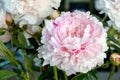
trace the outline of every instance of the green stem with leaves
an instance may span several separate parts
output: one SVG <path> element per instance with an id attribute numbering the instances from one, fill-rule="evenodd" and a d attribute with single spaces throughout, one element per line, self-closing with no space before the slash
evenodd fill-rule
<path id="1" fill-rule="evenodd" d="M 13 65 L 17 67 L 19 66 L 19 64 L 16 60 L 13 53 L 11 53 L 7 47 L 6 47 L 2 41 L 0 41 L 0 50 L 4 55 L 4 56 L 8 58 Z M 23 72 L 22 71 L 21 76 L 22 74 L 25 80 L 30 80 L 30 76 L 29 78 L 28 73 L 27 74 Z"/>
<path id="2" fill-rule="evenodd" d="M 27 57 L 26 55 L 26 51 L 22 49 L 19 50 L 22 52 L 22 57 L 24 58 L 25 64 L 24 64 L 28 74 L 28 78 L 29 77 L 29 73 L 33 76 L 34 80 L 38 80 L 37 79 L 35 75 L 32 70 Z"/>
<path id="3" fill-rule="evenodd" d="M 17 67 L 19 66 L 19 65 L 15 58 L 14 57 L 13 53 L 10 52 L 8 48 L 4 45 L 4 44 L 0 39 L 0 50 L 2 53 L 3 54 L 11 61 L 11 63 Z"/>

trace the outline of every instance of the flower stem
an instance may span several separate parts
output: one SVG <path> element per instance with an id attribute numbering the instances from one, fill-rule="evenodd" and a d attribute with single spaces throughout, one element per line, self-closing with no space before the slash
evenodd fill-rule
<path id="1" fill-rule="evenodd" d="M 68 80 L 66 73 L 63 71 L 65 80 Z"/>
<path id="2" fill-rule="evenodd" d="M 56 66 L 53 66 L 54 76 L 55 76 L 55 80 L 59 80 L 58 79 L 57 69 Z"/>
<path id="3" fill-rule="evenodd" d="M 108 16 L 106 14 L 103 19 L 101 21 L 102 23 L 106 20 Z"/>
<path id="4" fill-rule="evenodd" d="M 108 79 L 108 80 L 112 80 L 112 78 L 114 74 L 115 70 L 115 66 L 112 66 Z"/>
<path id="5" fill-rule="evenodd" d="M 22 55 L 24 59 L 25 64 L 24 64 L 27 72 L 28 74 L 27 76 L 29 77 L 29 73 L 31 74 L 34 79 L 34 80 L 38 80 L 37 79 L 33 71 L 32 70 L 30 65 L 26 54 L 27 54 L 25 50 L 20 49 L 20 50 L 22 53 Z"/>

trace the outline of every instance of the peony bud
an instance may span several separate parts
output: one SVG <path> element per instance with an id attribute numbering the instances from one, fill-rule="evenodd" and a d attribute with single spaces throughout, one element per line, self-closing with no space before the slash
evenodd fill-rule
<path id="1" fill-rule="evenodd" d="M 13 20 L 12 21 L 12 16 L 11 15 L 7 13 L 6 16 L 6 22 L 9 24 L 11 24 Z"/>
<path id="2" fill-rule="evenodd" d="M 110 57 L 110 61 L 113 65 L 117 66 L 120 65 L 120 55 L 117 53 L 113 53 Z"/>
<path id="3" fill-rule="evenodd" d="M 58 17 L 59 17 L 60 13 L 59 15 L 59 11 L 55 10 L 50 16 L 50 18 L 54 19 Z"/>

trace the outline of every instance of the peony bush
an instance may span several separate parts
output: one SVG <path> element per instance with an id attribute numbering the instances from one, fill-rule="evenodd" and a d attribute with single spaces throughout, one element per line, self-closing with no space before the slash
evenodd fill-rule
<path id="1" fill-rule="evenodd" d="M 107 79 L 111 80 L 114 74 L 115 70 L 119 71 L 120 67 L 120 39 L 119 12 L 120 0 L 96 0 L 95 5 L 96 9 L 100 11 L 100 15 L 102 13 L 104 17 L 98 15 L 94 15 L 91 11 L 84 12 L 79 10 L 71 11 L 73 12 L 67 11 L 60 11 L 59 8 L 61 4 L 61 0 L 1 0 L 0 3 L 0 60 L 0 80 L 8 80 L 12 77 L 16 80 L 99 80 L 99 76 L 97 76 L 97 71 L 98 73 L 100 69 L 104 70 L 108 69 L 110 74 Z M 102 7 L 98 5 L 103 5 Z M 10 67 L 8 68 L 5 67 Z"/>

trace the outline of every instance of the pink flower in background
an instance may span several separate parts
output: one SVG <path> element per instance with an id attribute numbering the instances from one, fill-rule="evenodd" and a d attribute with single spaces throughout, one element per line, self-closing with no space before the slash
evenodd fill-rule
<path id="1" fill-rule="evenodd" d="M 0 9 L 0 28 L 6 28 L 7 30 L 8 27 L 6 23 L 6 15 L 7 15 L 5 11 L 2 9 Z M 11 34 L 7 31 L 2 35 L 0 35 L 0 40 L 1 40 L 5 43 L 9 41 L 10 41 L 11 37 Z"/>
<path id="2" fill-rule="evenodd" d="M 65 71 L 67 75 L 69 75 L 74 74 L 78 72 L 86 73 L 95 67 L 98 66 L 102 65 L 104 62 L 104 58 L 106 58 L 106 54 L 104 53 L 107 49 L 106 38 L 107 35 L 105 30 L 103 27 L 102 23 L 98 21 L 95 17 L 91 16 L 89 12 L 86 12 L 76 11 L 74 12 L 70 12 L 62 13 L 59 17 L 54 20 L 46 20 L 45 22 L 45 26 L 43 29 L 42 34 L 42 38 L 41 42 L 43 43 L 43 46 L 38 48 L 39 55 L 38 56 L 39 58 L 43 58 L 44 60 L 43 65 L 45 65 L 49 64 L 52 66 L 56 66 L 60 69 Z"/>
<path id="3" fill-rule="evenodd" d="M 104 5 L 105 3 L 104 10 L 104 11 L 109 17 L 112 21 L 113 23 L 113 27 L 118 30 L 120 30 L 120 0 L 104 0 Z"/>
<path id="4" fill-rule="evenodd" d="M 4 3 L 4 8 L 7 12 L 12 14 L 14 19 L 16 23 L 20 22 L 20 25 L 23 26 L 25 24 L 29 24 L 33 26 L 38 26 L 43 20 L 43 19 L 52 14 L 55 10 L 52 8 L 58 9 L 58 8 L 60 5 L 61 0 L 2 0 Z"/>

